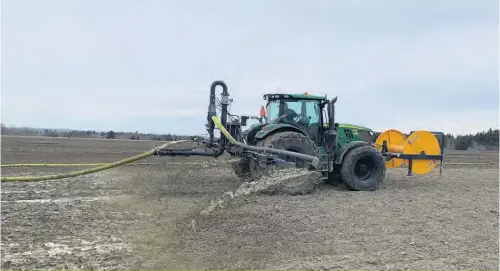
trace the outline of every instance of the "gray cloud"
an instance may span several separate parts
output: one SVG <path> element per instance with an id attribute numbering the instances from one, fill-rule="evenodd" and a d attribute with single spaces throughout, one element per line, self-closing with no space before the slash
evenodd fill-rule
<path id="1" fill-rule="evenodd" d="M 387 0 L 383 5 L 375 1 L 234 1 L 153 1 L 142 2 L 121 0 L 48 1 L 11 0 L 2 2 L 2 121 L 8 124 L 97 129 L 112 129 L 187 133 L 202 132 L 208 98 L 208 87 L 213 80 L 225 80 L 235 101 L 233 112 L 241 114 L 257 114 L 262 102 L 262 94 L 276 90 L 339 95 L 338 113 L 339 121 L 362 124 L 378 129 L 393 127 L 404 129 L 432 128 L 449 132 L 472 132 L 498 125 L 498 1 L 435 0 L 415 1 Z M 189 121 L 193 126 L 184 125 Z"/>

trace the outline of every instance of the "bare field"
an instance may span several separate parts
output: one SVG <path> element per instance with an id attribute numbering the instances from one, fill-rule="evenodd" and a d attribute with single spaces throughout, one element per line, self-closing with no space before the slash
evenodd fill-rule
<path id="1" fill-rule="evenodd" d="M 407 177 L 405 169 L 389 170 L 384 185 L 375 192 L 352 192 L 326 185 L 307 196 L 250 196 L 205 218 L 199 215 L 200 211 L 226 191 L 235 189 L 240 183 L 228 166 L 184 163 L 208 161 L 213 159 L 177 157 L 172 158 L 152 157 L 140 162 L 151 162 L 157 165 L 127 166 L 75 178 L 51 181 L 1 183 L 1 268 L 6 269 L 40 269 L 44 268 L 113 269 L 318 269 L 498 269 L 498 176 L 498 152 L 465 152 L 451 151 L 446 156 L 442 177 L 436 168 L 430 175 Z M 88 163 L 111 162 L 144 152 L 161 143 L 156 141 L 99 140 L 19 137 L 2 137 L 2 164 L 19 163 Z M 72 171 L 76 168 L 2 168 L 2 176 L 42 175 Z"/>

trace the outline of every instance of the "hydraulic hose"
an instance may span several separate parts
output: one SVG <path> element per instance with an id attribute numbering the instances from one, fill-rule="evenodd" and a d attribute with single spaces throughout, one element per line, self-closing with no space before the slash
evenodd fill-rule
<path id="1" fill-rule="evenodd" d="M 41 176 L 33 176 L 11 177 L 1 177 L 1 182 L 27 181 L 36 181 L 53 180 L 74 177 L 93 173 L 109 169 L 140 160 L 148 157 L 154 155 L 160 149 L 164 148 L 169 145 L 187 141 L 183 140 L 181 141 L 175 141 L 169 142 L 161 146 L 155 148 L 147 152 L 115 162 L 92 168 L 83 170 L 60 174 Z"/>
<path id="2" fill-rule="evenodd" d="M 238 145 L 238 143 L 242 145 L 245 145 L 241 143 L 240 143 L 234 139 L 231 135 L 225 128 L 217 117 L 218 116 L 212 116 L 211 118 L 215 125 L 221 132 L 229 141 L 232 144 Z"/>

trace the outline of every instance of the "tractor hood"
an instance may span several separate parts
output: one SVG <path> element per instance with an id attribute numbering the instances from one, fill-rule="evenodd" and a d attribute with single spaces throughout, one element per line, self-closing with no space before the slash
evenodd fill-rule
<path id="1" fill-rule="evenodd" d="M 348 129 L 362 131 L 374 132 L 373 130 L 367 127 L 356 125 L 343 123 L 339 123 L 339 128 L 346 129 Z M 328 124 L 324 124 L 324 127 L 328 127 Z"/>
<path id="2" fill-rule="evenodd" d="M 374 132 L 373 130 L 367 127 L 356 125 L 343 123 L 339 123 L 339 127 L 342 128 L 346 129 L 359 130 L 366 130 L 364 131 Z M 266 129 L 270 129 L 279 124 L 272 124 L 274 123 L 268 124 L 264 124 L 258 123 L 250 126 L 250 130 L 258 128 L 262 128 L 266 125 Z M 328 123 L 323 126 L 328 127 Z"/>
<path id="3" fill-rule="evenodd" d="M 339 123 L 339 127 L 342 128 L 350 129 L 355 130 L 365 130 L 371 132 L 373 132 L 373 130 L 369 128 L 363 126 L 355 125 L 351 124 Z"/>

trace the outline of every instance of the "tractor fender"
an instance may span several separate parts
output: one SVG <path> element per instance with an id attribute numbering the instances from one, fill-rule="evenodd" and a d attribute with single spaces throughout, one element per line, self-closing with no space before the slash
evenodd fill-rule
<path id="1" fill-rule="evenodd" d="M 292 131 L 297 132 L 307 136 L 307 135 L 304 131 L 300 129 L 295 126 L 288 124 L 271 124 L 263 127 L 256 133 L 254 137 L 255 141 L 259 141 L 267 137 L 272 134 L 279 133 L 277 132 Z"/>
<path id="2" fill-rule="evenodd" d="M 345 155 L 351 150 L 356 147 L 359 146 L 365 145 L 369 145 L 369 143 L 364 141 L 354 141 L 344 144 L 336 151 L 335 164 L 341 164 Z"/>
<path id="3" fill-rule="evenodd" d="M 254 145 L 255 135 L 261 130 L 263 126 L 266 126 L 263 124 L 255 124 L 251 126 L 250 129 L 246 130 L 243 135 L 246 140 L 247 144 L 249 144 Z"/>

